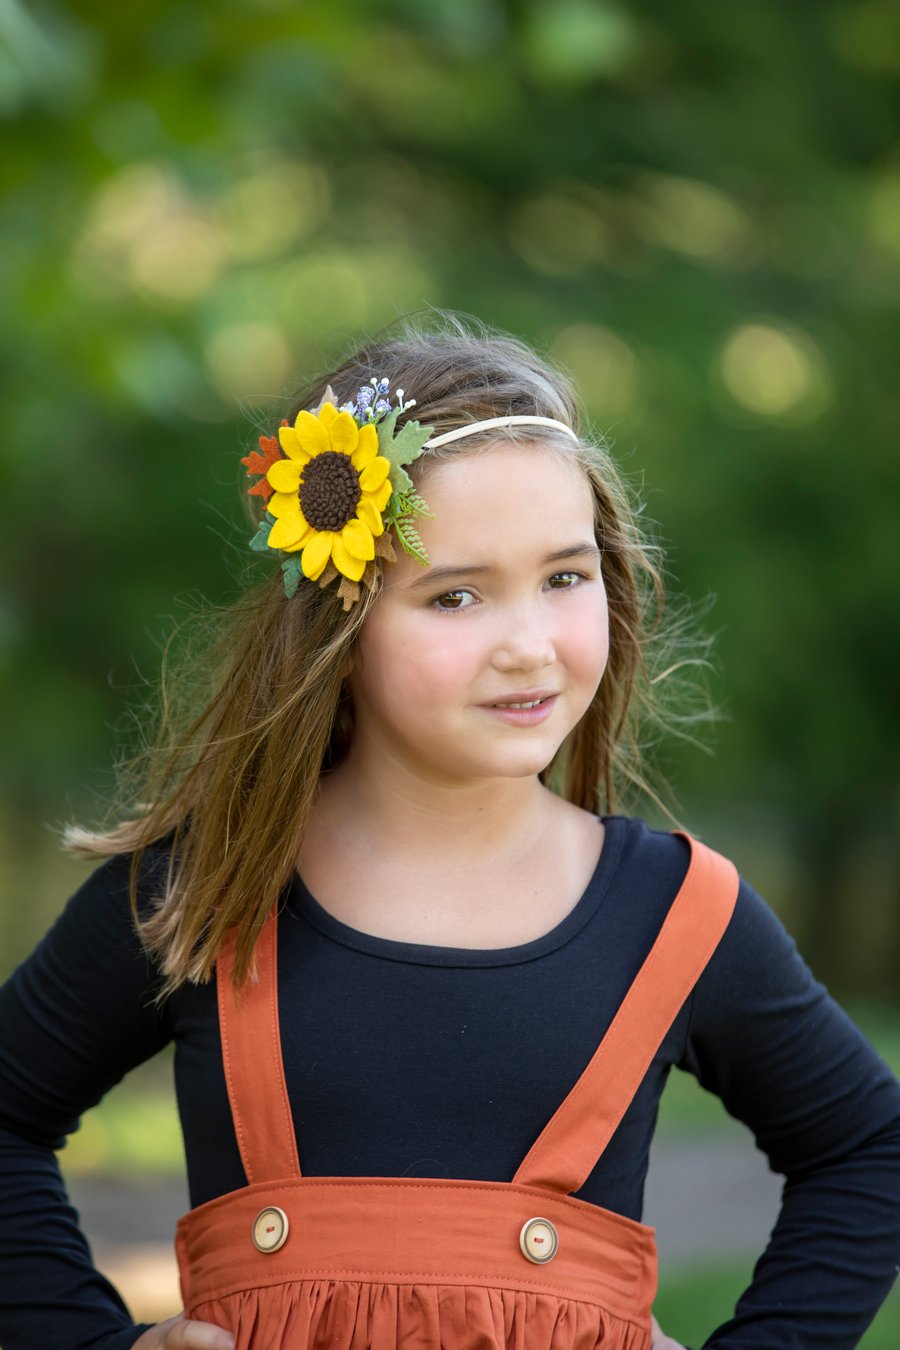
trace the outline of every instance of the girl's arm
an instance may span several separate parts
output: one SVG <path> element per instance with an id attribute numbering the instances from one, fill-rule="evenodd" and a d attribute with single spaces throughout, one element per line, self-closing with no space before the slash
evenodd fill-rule
<path id="1" fill-rule="evenodd" d="M 79 1117 L 131 1068 L 155 1054 L 169 1040 L 165 1017 L 153 1006 L 154 974 L 133 931 L 127 893 L 128 860 L 119 857 L 101 865 L 74 895 L 49 933 L 0 990 L 0 1343 L 4 1350 L 81 1350 L 126 1350 L 147 1326 L 135 1326 L 118 1292 L 95 1269 L 75 1211 L 70 1207 L 55 1154 L 78 1124 Z"/>
<path id="2" fill-rule="evenodd" d="M 815 1346 L 817 1350 L 852 1350 L 890 1290 L 900 1264 L 900 1086 L 889 1069 L 805 965 L 778 919 L 747 883 L 742 881 L 734 918 L 692 997 L 685 1049 L 681 1064 L 722 1100 L 728 1112 L 748 1125 L 773 1169 L 786 1177 L 778 1223 L 731 1320 L 713 1332 L 704 1345 L 732 1350 Z"/>

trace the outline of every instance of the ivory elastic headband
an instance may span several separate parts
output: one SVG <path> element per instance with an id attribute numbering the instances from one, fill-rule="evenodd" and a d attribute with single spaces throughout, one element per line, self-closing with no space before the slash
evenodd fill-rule
<path id="1" fill-rule="evenodd" d="M 579 436 L 566 424 L 555 419 L 529 415 L 510 415 L 479 421 L 456 429 L 425 441 L 422 448 L 432 448 L 489 428 L 514 425 L 541 425 L 561 430 L 577 441 Z"/>

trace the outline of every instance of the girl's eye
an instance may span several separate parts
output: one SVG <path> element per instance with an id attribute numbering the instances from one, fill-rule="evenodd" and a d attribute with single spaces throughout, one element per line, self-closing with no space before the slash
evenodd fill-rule
<path id="1" fill-rule="evenodd" d="M 571 589 L 577 580 L 584 579 L 584 574 L 574 571 L 554 574 L 549 580 L 552 589 Z M 563 583 L 560 587 L 552 584 L 561 578 Z"/>
<path id="2" fill-rule="evenodd" d="M 462 590 L 448 592 L 434 598 L 431 602 L 432 606 L 439 610 L 446 612 L 454 612 L 461 609 L 471 607 L 463 603 L 464 596 L 473 599 L 470 592 Z M 445 600 L 451 603 L 444 604 Z"/>

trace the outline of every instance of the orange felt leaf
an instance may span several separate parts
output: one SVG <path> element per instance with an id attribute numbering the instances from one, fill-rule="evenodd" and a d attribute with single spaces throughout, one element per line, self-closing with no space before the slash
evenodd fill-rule
<path id="1" fill-rule="evenodd" d="M 273 437 L 259 436 L 259 448 L 264 452 L 261 456 L 257 451 L 251 451 L 246 457 L 242 457 L 241 463 L 247 466 L 248 475 L 257 474 L 265 474 L 274 462 L 281 457 L 280 445 L 277 438 Z"/>
<path id="2" fill-rule="evenodd" d="M 259 436 L 259 445 L 264 454 L 252 450 L 246 457 L 242 457 L 240 462 L 246 466 L 248 476 L 257 474 L 263 476 L 257 483 L 248 489 L 248 495 L 260 495 L 266 502 L 274 490 L 265 477 L 270 467 L 279 459 L 283 457 L 277 437 Z M 287 419 L 281 419 L 281 426 L 288 425 Z"/>

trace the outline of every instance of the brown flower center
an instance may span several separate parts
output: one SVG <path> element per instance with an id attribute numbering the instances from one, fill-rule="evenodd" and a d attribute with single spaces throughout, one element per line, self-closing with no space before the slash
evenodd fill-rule
<path id="1" fill-rule="evenodd" d="M 299 500 L 302 513 L 307 522 L 317 530 L 338 531 L 354 517 L 357 505 L 362 495 L 358 473 L 352 464 L 350 457 L 340 452 L 328 451 L 315 456 L 305 467 L 299 490 Z"/>

